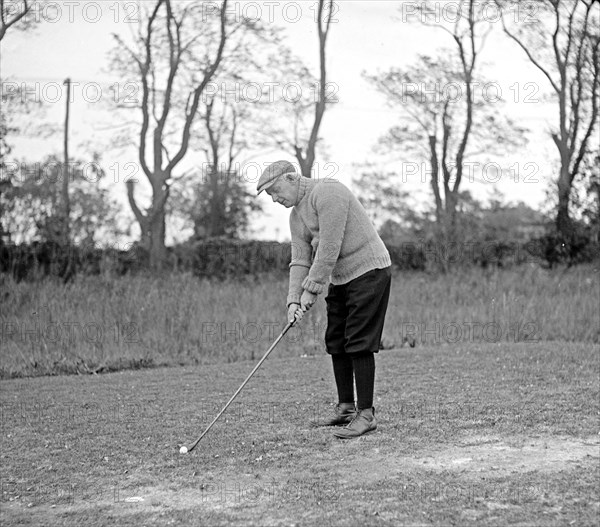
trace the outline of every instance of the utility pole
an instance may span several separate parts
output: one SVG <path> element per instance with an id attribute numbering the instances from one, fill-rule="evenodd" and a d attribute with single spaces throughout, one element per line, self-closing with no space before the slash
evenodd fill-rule
<path id="1" fill-rule="evenodd" d="M 70 104 L 70 94 L 71 82 L 69 77 L 63 82 L 67 87 L 66 113 L 65 117 L 64 134 L 64 161 L 63 170 L 62 193 L 62 200 L 63 208 L 62 213 L 63 217 L 62 234 L 62 238 L 65 245 L 68 245 L 70 240 L 70 210 L 69 187 L 69 164 L 68 141 L 69 118 Z"/>

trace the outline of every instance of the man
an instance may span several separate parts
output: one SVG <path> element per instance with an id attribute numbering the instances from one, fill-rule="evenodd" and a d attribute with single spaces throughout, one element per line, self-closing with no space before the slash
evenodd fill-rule
<path id="1" fill-rule="evenodd" d="M 257 184 L 258 195 L 265 189 L 275 202 L 292 209 L 289 221 L 292 241 L 292 253 L 287 304 L 289 321 L 300 320 L 305 312 L 312 307 L 329 282 L 326 299 L 327 309 L 326 351 L 331 355 L 339 400 L 332 417 L 316 424 L 320 426 L 345 426 L 336 430 L 335 436 L 341 438 L 353 438 L 376 429 L 377 425 L 373 403 L 375 368 L 374 353 L 378 353 L 390 291 L 391 278 L 389 254 L 361 205 L 349 189 L 339 182 L 327 179 L 320 181 L 306 178 L 297 173 L 293 165 L 286 161 L 277 161 L 266 168 Z M 354 379 L 356 383 L 357 402 L 355 407 L 354 392 Z"/>

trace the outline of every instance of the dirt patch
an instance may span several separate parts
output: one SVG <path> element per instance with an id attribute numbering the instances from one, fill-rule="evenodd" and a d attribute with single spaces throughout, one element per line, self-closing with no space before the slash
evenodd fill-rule
<path id="1" fill-rule="evenodd" d="M 396 476 L 426 472 L 453 471 L 460 473 L 470 473 L 482 477 L 500 477 L 512 474 L 522 474 L 534 471 L 544 473 L 572 470 L 587 464 L 597 464 L 600 459 L 600 439 L 596 437 L 577 439 L 567 437 L 507 438 L 480 436 L 466 436 L 458 444 L 437 448 L 416 455 L 400 455 L 393 457 L 387 455 L 357 456 L 352 462 L 352 472 L 359 475 L 364 482 L 374 482 Z"/>
<path id="2" fill-rule="evenodd" d="M 415 455 L 391 455 L 375 449 L 369 455 L 368 441 L 363 441 L 362 448 L 354 444 L 365 456 L 354 452 L 339 459 L 332 451 L 330 475 L 337 485 L 318 489 L 321 497 L 346 485 L 351 485 L 359 481 L 365 486 L 399 478 L 406 482 L 420 481 L 419 492 L 429 491 L 434 501 L 446 499 L 449 489 L 435 486 L 436 474 L 453 472 L 464 490 L 468 481 L 489 481 L 518 478 L 528 473 L 551 473 L 574 470 L 597 463 L 600 459 L 600 438 L 577 439 L 566 437 L 501 437 L 484 435 L 468 435 L 452 445 L 441 445 L 437 448 L 430 448 Z M 149 506 L 156 511 L 187 508 L 194 504 L 205 520 L 218 512 L 249 509 L 261 504 L 290 503 L 311 498 L 315 489 L 291 484 L 288 471 L 270 468 L 258 480 L 255 474 L 236 473 L 225 479 L 210 481 L 198 475 L 197 485 L 187 485 L 177 489 L 159 486 L 136 489 L 136 494 L 144 498 L 143 503 L 127 504 L 127 493 L 122 493 L 119 501 L 125 506 L 143 508 Z M 480 500 L 479 495 L 486 495 L 485 502 L 488 509 L 515 507 L 504 500 L 513 489 L 508 486 L 502 489 L 497 486 L 482 487 L 480 483 L 474 490 L 474 502 Z M 540 493 L 531 488 L 529 498 L 539 498 Z M 500 490 L 504 492 L 498 500 L 493 499 Z M 431 482 L 431 488 L 425 486 Z"/>
<path id="3" fill-rule="evenodd" d="M 468 470 L 477 472 L 512 473 L 517 472 L 521 473 L 530 471 L 551 472 L 573 469 L 578 464 L 600 460 L 600 442 L 596 437 L 583 441 L 570 438 L 542 438 L 510 441 L 494 437 L 479 437 L 467 439 L 464 443 L 431 455 L 413 459 L 414 465 L 426 467 L 431 470 Z"/>

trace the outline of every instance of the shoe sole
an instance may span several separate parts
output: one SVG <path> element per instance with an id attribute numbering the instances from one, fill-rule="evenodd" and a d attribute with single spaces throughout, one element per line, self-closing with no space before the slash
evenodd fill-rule
<path id="1" fill-rule="evenodd" d="M 342 423 L 328 424 L 312 422 L 311 421 L 310 426 L 314 428 L 329 427 L 341 427 L 345 426 L 350 423 L 351 419 L 347 421 Z"/>
<path id="2" fill-rule="evenodd" d="M 347 436 L 343 436 L 337 435 L 334 431 L 333 436 L 339 439 L 355 439 L 361 437 L 374 431 L 377 430 L 377 427 L 368 430 L 359 435 Z"/>

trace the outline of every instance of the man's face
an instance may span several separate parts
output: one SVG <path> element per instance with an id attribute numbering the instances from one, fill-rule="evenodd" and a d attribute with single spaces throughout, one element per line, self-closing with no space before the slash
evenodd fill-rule
<path id="1" fill-rule="evenodd" d="M 282 205 L 287 208 L 293 207 L 296 203 L 298 195 L 298 181 L 294 180 L 288 180 L 286 177 L 282 176 L 272 185 L 264 191 L 271 196 L 273 201 Z"/>

